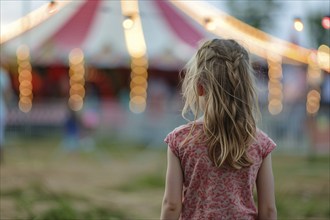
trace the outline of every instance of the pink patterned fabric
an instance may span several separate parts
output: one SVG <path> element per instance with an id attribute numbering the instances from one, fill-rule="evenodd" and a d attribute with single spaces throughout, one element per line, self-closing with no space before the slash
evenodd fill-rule
<path id="1" fill-rule="evenodd" d="M 260 130 L 257 131 L 257 141 L 248 148 L 248 153 L 255 163 L 248 168 L 237 170 L 225 165 L 219 168 L 214 167 L 208 156 L 207 146 L 205 144 L 205 138 L 203 137 L 197 140 L 191 141 L 181 147 L 180 146 L 189 133 L 192 123 L 188 123 L 175 129 L 166 136 L 165 141 L 174 154 L 179 158 L 184 175 L 183 190 L 183 203 L 181 215 L 181 219 L 185 220 L 210 219 L 228 219 L 232 220 L 237 219 L 241 220 L 246 219 L 257 219 L 257 210 L 254 202 L 253 191 L 258 171 L 264 158 L 276 147 L 275 143 L 264 133 Z M 191 135 L 195 137 L 203 131 L 203 126 L 202 122 L 197 122 L 196 126 Z"/>

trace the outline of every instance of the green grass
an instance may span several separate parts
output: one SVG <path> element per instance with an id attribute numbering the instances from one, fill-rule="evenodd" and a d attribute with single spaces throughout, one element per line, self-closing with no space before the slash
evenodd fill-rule
<path id="1" fill-rule="evenodd" d="M 316 156 L 312 157 L 302 156 L 295 156 L 275 155 L 273 158 L 273 167 L 275 179 L 276 196 L 278 213 L 279 213 L 279 219 L 312 219 L 316 218 L 323 219 L 330 219 L 330 212 L 329 173 L 329 156 Z"/>
<path id="2" fill-rule="evenodd" d="M 154 173 L 150 174 L 144 174 L 144 175 L 131 180 L 131 181 L 121 185 L 116 188 L 117 190 L 125 192 L 132 192 L 140 190 L 155 189 L 163 190 L 165 186 L 165 178 L 164 176 L 159 174 L 160 173 Z"/>
<path id="3" fill-rule="evenodd" d="M 5 178 L 20 177 L 20 173 L 31 174 L 33 178 L 26 176 L 26 183 L 18 187 L 2 186 L 6 182 L 1 178 L 1 184 L 0 199 L 14 205 L 12 209 L 12 219 L 60 220 L 79 219 L 83 220 L 130 219 L 158 219 L 164 187 L 166 166 L 166 149 L 148 149 L 142 143 L 123 142 L 116 140 L 98 139 L 96 150 L 92 152 L 79 152 L 73 155 L 55 157 L 60 141 L 59 139 L 39 138 L 37 142 L 35 139 L 15 139 L 8 148 L 6 156 L 8 160 L 7 169 L 13 169 L 13 173 L 7 172 Z M 329 170 L 330 165 L 329 156 L 300 156 L 273 154 L 273 169 L 275 180 L 276 201 L 278 212 L 278 219 L 288 220 L 303 219 L 330 219 L 330 194 L 329 190 L 330 184 Z M 76 184 L 85 184 L 89 193 L 81 192 L 70 189 L 62 188 L 55 190 L 45 183 L 44 177 L 56 182 L 53 178 L 59 174 L 58 185 L 71 183 Z M 109 201 L 107 205 L 103 205 L 104 201 Z M 98 182 L 98 178 L 106 178 Z"/>
<path id="4" fill-rule="evenodd" d="M 1 190 L 0 197 L 2 199 L 10 199 L 14 202 L 17 215 L 11 217 L 13 219 L 23 219 L 46 220 L 75 220 L 73 219 L 85 220 L 102 219 L 107 220 L 122 219 L 126 216 L 121 212 L 117 210 L 111 210 L 110 208 L 98 207 L 89 202 L 88 198 L 82 196 L 65 193 L 54 193 L 44 186 L 39 182 L 34 183 L 36 184 L 28 185 L 23 189 L 21 188 L 17 188 L 9 190 Z M 46 210 L 37 212 L 36 207 L 40 205 L 47 206 Z M 76 204 L 85 207 L 84 210 L 76 207 Z"/>

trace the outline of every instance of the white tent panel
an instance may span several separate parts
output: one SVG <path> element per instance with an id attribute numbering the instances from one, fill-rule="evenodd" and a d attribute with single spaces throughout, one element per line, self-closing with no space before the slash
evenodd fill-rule
<path id="1" fill-rule="evenodd" d="M 101 5 L 98 10 L 94 23 L 84 43 L 83 48 L 85 52 L 85 56 L 88 57 L 86 61 L 99 66 L 115 67 L 116 66 L 125 66 L 129 65 L 129 55 L 126 48 L 125 40 L 124 31 L 122 26 L 123 18 L 121 11 L 120 1 L 103 1 Z"/>

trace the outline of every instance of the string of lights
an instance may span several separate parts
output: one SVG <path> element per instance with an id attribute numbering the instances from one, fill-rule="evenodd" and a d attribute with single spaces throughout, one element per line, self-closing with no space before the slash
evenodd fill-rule
<path id="1" fill-rule="evenodd" d="M 69 57 L 69 63 L 70 67 L 69 71 L 70 85 L 69 97 L 68 104 L 70 108 L 74 111 L 78 111 L 82 109 L 84 101 L 85 93 L 85 87 L 84 89 L 85 82 L 85 78 L 84 55 L 82 50 L 78 48 L 75 48 L 70 52 Z"/>
<path id="2" fill-rule="evenodd" d="M 308 64 L 308 57 L 313 51 L 292 43 L 280 39 L 272 36 L 249 25 L 223 12 L 219 9 L 214 7 L 207 3 L 199 1 L 194 2 L 194 4 L 190 4 L 186 1 L 181 1 L 169 0 L 173 5 L 211 32 L 223 38 L 237 38 L 237 36 L 244 40 L 244 44 L 248 49 L 251 52 L 267 60 L 268 53 L 277 54 L 285 58 L 302 63 Z M 326 71 L 330 72 L 330 64 L 320 66 L 320 68 Z M 323 60 L 330 60 L 330 54 L 329 53 L 323 53 Z M 302 29 L 303 25 L 301 20 L 296 22 L 298 28 Z"/>
<path id="3" fill-rule="evenodd" d="M 68 0 L 66 1 L 51 1 L 50 3 L 42 5 L 42 6 L 17 20 L 1 27 L 0 34 L 0 44 L 2 44 L 14 38 L 35 27 L 51 17 L 57 13 L 66 6 L 72 2 Z"/>
<path id="4" fill-rule="evenodd" d="M 129 106 L 130 110 L 134 113 L 140 113 L 144 112 L 146 108 L 147 90 L 148 85 L 147 81 L 148 77 L 148 67 L 147 50 L 143 32 L 141 19 L 139 15 L 139 9 L 137 0 L 127 1 L 121 1 L 122 13 L 124 17 L 123 25 L 125 36 L 126 45 L 129 53 L 131 57 L 131 70 L 130 93 L 130 97 Z"/>
<path id="5" fill-rule="evenodd" d="M 322 73 L 317 63 L 317 55 L 314 53 L 312 53 L 309 58 L 308 61 L 309 62 L 307 74 L 307 81 L 309 86 L 309 90 L 307 94 L 306 107 L 306 111 L 311 115 L 315 115 L 318 111 L 320 107 L 321 94 L 320 93 L 320 85 L 322 81 Z"/>
<path id="6" fill-rule="evenodd" d="M 269 93 L 268 96 L 268 108 L 269 112 L 273 115 L 277 115 L 278 114 L 282 111 L 283 107 L 283 95 L 282 88 L 283 90 L 282 79 L 283 78 L 282 71 L 282 61 L 281 56 L 275 55 L 270 55 L 268 58 L 268 73 L 269 77 L 268 88 Z"/>
<path id="7" fill-rule="evenodd" d="M 22 112 L 28 113 L 31 110 L 32 106 L 33 94 L 32 75 L 31 70 L 32 72 L 32 67 L 30 61 L 30 52 L 28 46 L 24 45 L 22 45 L 16 50 L 18 68 L 19 90 L 19 100 L 18 104 L 19 108 Z"/>
<path id="8" fill-rule="evenodd" d="M 301 47 L 298 45 L 276 38 L 246 24 L 216 8 L 212 7 L 208 4 L 203 2 L 195 2 L 194 6 L 183 1 L 177 1 L 171 0 L 170 2 L 180 10 L 205 27 L 209 31 L 223 38 L 235 38 L 240 35 L 240 39 L 244 39 L 244 45 L 253 53 L 268 60 L 268 70 L 269 79 L 268 88 L 269 92 L 268 101 L 268 109 L 271 114 L 276 115 L 280 113 L 283 109 L 282 74 L 282 66 L 283 58 L 287 58 L 302 63 L 308 64 L 308 69 L 307 80 L 311 88 L 307 96 L 306 108 L 308 113 L 314 114 L 318 111 L 321 97 L 320 92 L 320 88 L 322 70 L 330 72 L 330 52 L 329 47 L 325 45 L 321 45 L 318 50 L 316 56 L 314 51 Z M 294 22 L 294 28 L 298 31 L 302 31 L 304 26 L 300 18 L 296 18 Z M 271 59 L 269 56 L 271 53 Z"/>

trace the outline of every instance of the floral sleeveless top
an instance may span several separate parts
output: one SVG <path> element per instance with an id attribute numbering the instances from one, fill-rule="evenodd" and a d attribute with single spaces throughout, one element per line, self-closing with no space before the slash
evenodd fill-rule
<path id="1" fill-rule="evenodd" d="M 189 134 L 191 129 L 192 123 L 178 127 L 168 134 L 165 141 L 174 154 L 179 158 L 183 172 L 183 195 L 181 219 L 185 220 L 210 219 L 214 220 L 223 219 L 234 220 L 257 219 L 257 210 L 254 202 L 253 193 L 258 171 L 264 158 L 275 148 L 275 144 L 262 130 L 257 130 L 256 140 L 248 149 L 249 156 L 254 162 L 252 166 L 238 170 L 225 165 L 221 166 L 220 168 L 216 168 L 208 157 L 208 150 L 202 137 L 197 140 L 187 142 L 180 148 L 181 144 Z M 190 137 L 195 137 L 203 131 L 203 122 L 196 122 L 196 126 L 192 132 Z"/>

